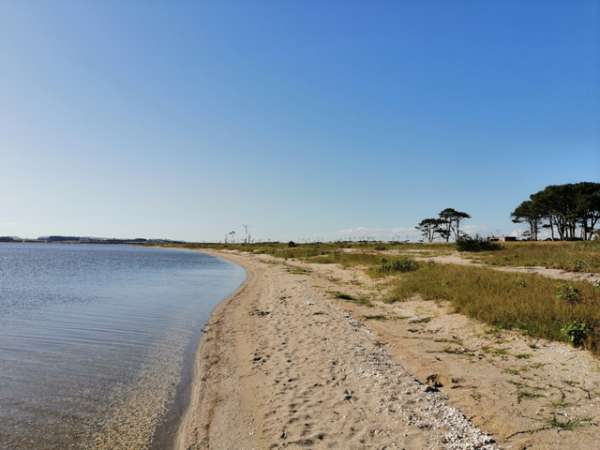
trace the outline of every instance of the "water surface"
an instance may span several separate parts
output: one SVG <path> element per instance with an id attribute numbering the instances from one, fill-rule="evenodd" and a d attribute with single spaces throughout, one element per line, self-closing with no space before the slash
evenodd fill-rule
<path id="1" fill-rule="evenodd" d="M 0 448 L 13 450 L 32 449 L 85 449 L 90 448 L 133 449 L 146 447 L 157 428 L 171 410 L 186 358 L 197 341 L 200 330 L 216 303 L 231 294 L 245 278 L 243 269 L 213 257 L 192 251 L 122 246 L 39 244 L 0 244 Z"/>

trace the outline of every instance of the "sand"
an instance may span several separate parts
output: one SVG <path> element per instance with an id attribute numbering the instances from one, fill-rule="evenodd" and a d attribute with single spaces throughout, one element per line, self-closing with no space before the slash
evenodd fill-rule
<path id="1" fill-rule="evenodd" d="M 363 448 L 412 449 L 494 449 L 493 439 L 476 427 L 458 410 L 449 405 L 444 395 L 436 390 L 434 379 L 430 385 L 420 382 L 397 360 L 393 358 L 388 347 L 380 341 L 377 335 L 332 300 L 327 291 L 315 285 L 318 280 L 309 273 L 268 259 L 237 255 L 226 255 L 230 259 L 247 268 L 248 280 L 236 294 L 217 308 L 208 324 L 199 350 L 190 406 L 182 422 L 177 439 L 177 449 Z"/>
<path id="2" fill-rule="evenodd" d="M 191 403 L 178 433 L 177 449 L 268 449 L 272 448 L 407 449 L 580 449 L 596 448 L 600 437 L 600 361 L 587 352 L 559 343 L 532 339 L 515 332 L 498 331 L 452 311 L 450 305 L 418 299 L 390 305 L 377 300 L 386 295 L 381 285 L 357 268 L 344 268 L 331 264 L 309 264 L 298 261 L 284 261 L 263 255 L 219 254 L 247 268 L 249 276 L 242 289 L 215 310 L 198 351 Z M 371 307 L 334 298 L 335 290 L 371 299 Z"/>

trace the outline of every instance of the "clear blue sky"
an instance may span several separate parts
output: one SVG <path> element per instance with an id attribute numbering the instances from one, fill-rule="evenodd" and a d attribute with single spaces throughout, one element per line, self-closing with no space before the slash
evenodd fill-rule
<path id="1" fill-rule="evenodd" d="M 416 222 L 448 206 L 471 212 L 470 231 L 510 233 L 515 227 L 508 215 L 521 200 L 548 184 L 600 179 L 600 1 L 294 1 L 33 1 L 7 0 L 0 3 L 0 235 L 70 234 L 127 237 L 145 236 L 200 240 L 222 239 L 225 232 L 249 224 L 254 236 L 275 239 L 334 238 L 365 235 L 385 237 L 410 235 Z"/>

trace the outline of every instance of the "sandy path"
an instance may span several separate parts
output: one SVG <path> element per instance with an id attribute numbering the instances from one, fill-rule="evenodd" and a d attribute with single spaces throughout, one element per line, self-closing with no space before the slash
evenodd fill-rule
<path id="1" fill-rule="evenodd" d="M 388 304 L 378 300 L 386 297 L 385 279 L 373 279 L 360 269 L 346 268 L 333 264 L 310 264 L 294 261 L 287 264 L 310 269 L 313 284 L 323 290 L 338 291 L 369 299 L 372 305 L 368 306 L 340 300 L 334 300 L 342 308 L 377 334 L 379 340 L 386 343 L 392 356 L 422 381 L 435 374 L 442 385 L 441 390 L 452 405 L 457 407 L 477 425 L 494 435 L 501 448 L 537 450 L 597 449 L 600 438 L 600 360 L 586 351 L 579 350 L 562 343 L 531 338 L 517 332 L 497 330 L 462 315 L 454 313 L 450 304 L 443 302 L 424 301 L 416 297 L 410 301 Z"/>
<path id="2" fill-rule="evenodd" d="M 236 295 L 218 307 L 210 320 L 197 356 L 197 366 L 190 407 L 181 425 L 177 443 L 177 449 L 209 449 L 326 448 L 355 449 L 363 448 L 412 449 L 493 449 L 490 438 L 475 427 L 457 410 L 448 405 L 443 395 L 420 383 L 395 359 L 376 335 L 337 304 L 325 290 L 318 287 L 311 275 L 282 264 L 269 264 L 255 257 L 228 255 L 227 257 L 247 268 L 249 275 L 247 282 Z"/>

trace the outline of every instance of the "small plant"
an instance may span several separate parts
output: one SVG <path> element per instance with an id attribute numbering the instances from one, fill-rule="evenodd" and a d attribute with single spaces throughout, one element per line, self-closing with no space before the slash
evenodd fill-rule
<path id="1" fill-rule="evenodd" d="M 579 303 L 581 300 L 581 294 L 579 290 L 573 286 L 568 284 L 561 285 L 556 294 L 556 297 L 561 300 L 563 300 L 572 305 Z"/>
<path id="2" fill-rule="evenodd" d="M 519 287 L 522 288 L 526 288 L 528 285 L 527 281 L 523 279 L 518 279 L 515 284 Z"/>
<path id="3" fill-rule="evenodd" d="M 589 335 L 591 331 L 589 326 L 584 322 L 570 322 L 561 328 L 561 332 L 568 340 L 574 347 L 581 347 Z"/>
<path id="4" fill-rule="evenodd" d="M 338 291 L 334 293 L 334 297 L 338 299 L 349 300 L 355 300 L 355 299 L 352 295 Z"/>
<path id="5" fill-rule="evenodd" d="M 460 251 L 469 252 L 494 251 L 502 249 L 502 246 L 498 243 L 477 235 L 473 237 L 466 235 L 462 235 L 456 242 L 457 249 Z"/>
<path id="6" fill-rule="evenodd" d="M 420 267 L 417 262 L 411 259 L 407 258 L 398 259 L 390 260 L 383 259 L 381 263 L 377 269 L 377 272 L 384 274 L 399 272 L 408 272 L 416 270 Z"/>
<path id="7" fill-rule="evenodd" d="M 578 272 L 584 272 L 588 270 L 589 264 L 585 261 L 579 259 L 577 260 L 576 260 L 573 267 L 573 271 Z"/>
<path id="8" fill-rule="evenodd" d="M 388 320 L 388 317 L 384 315 L 377 314 L 375 315 L 366 315 L 362 317 L 366 320 L 380 320 L 385 321 L 383 320 Z"/>
<path id="9" fill-rule="evenodd" d="M 297 244 L 293 241 L 289 241 L 288 243 L 288 247 L 291 248 L 297 247 Z"/>

